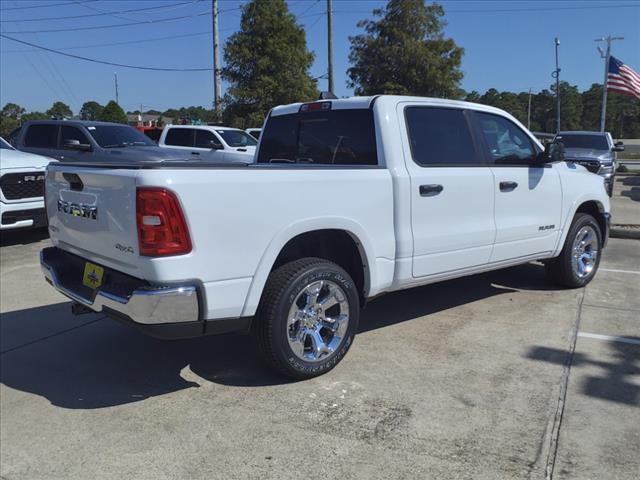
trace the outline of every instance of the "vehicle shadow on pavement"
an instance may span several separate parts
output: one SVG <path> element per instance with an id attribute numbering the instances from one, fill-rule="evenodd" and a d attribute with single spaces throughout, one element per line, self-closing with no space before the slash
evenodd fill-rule
<path id="1" fill-rule="evenodd" d="M 640 375 L 640 347 L 636 345 L 617 342 L 607 342 L 618 362 L 608 362 L 592 359 L 589 355 L 580 352 L 574 353 L 571 363 L 572 368 L 596 366 L 600 368 L 603 372 L 602 376 L 590 376 L 584 379 L 580 388 L 583 394 L 591 397 L 634 406 L 640 406 L 640 388 L 629 381 L 632 377 Z M 569 351 L 544 347 L 533 347 L 526 357 L 535 360 L 549 362 L 554 364 L 563 365 L 567 364 Z M 625 337 L 634 340 L 640 340 L 638 337 Z"/>
<path id="2" fill-rule="evenodd" d="M 543 291 L 558 289 L 546 277 L 543 266 L 539 264 L 527 264 L 520 266 L 452 280 L 400 291 L 382 296 L 370 302 L 367 306 L 360 320 L 359 331 L 363 332 L 385 327 L 491 297 L 520 290 Z"/>
<path id="3" fill-rule="evenodd" d="M 41 241 L 46 239 L 49 237 L 47 228 L 38 228 L 36 229 L 4 230 L 0 235 L 0 246 L 24 245 Z"/>
<path id="4" fill-rule="evenodd" d="M 640 175 L 624 177 L 621 181 L 622 185 L 630 187 L 629 189 L 623 189 L 621 192 L 621 196 L 627 197 L 635 201 L 640 201 Z"/>
<path id="5" fill-rule="evenodd" d="M 54 405 L 71 409 L 95 409 L 125 404 L 190 388 L 198 388 L 207 382 L 230 386 L 261 386 L 283 384 L 290 381 L 271 372 L 258 355 L 252 338 L 248 336 L 230 335 L 171 341 L 154 339 L 100 315 L 92 314 L 75 317 L 70 313 L 69 302 L 4 313 L 0 316 L 0 381 L 7 387 L 45 397 Z M 386 295 L 372 302 L 362 314 L 360 332 L 380 328 L 518 289 L 541 290 L 553 289 L 546 281 L 542 266 L 532 264 Z"/>

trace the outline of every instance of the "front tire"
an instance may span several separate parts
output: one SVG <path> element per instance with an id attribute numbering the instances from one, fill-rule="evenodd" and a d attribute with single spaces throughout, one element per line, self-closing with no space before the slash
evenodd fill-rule
<path id="1" fill-rule="evenodd" d="M 280 266 L 270 274 L 257 311 L 253 329 L 260 350 L 270 366 L 280 373 L 297 380 L 310 378 L 326 373 L 339 363 L 350 348 L 357 330 L 360 308 L 358 291 L 350 275 L 335 263 L 319 258 L 303 258 Z"/>
<path id="2" fill-rule="evenodd" d="M 580 288 L 589 283 L 594 277 L 599 265 L 602 246 L 602 233 L 598 223 L 593 216 L 585 213 L 578 213 L 574 218 L 560 255 L 546 263 L 546 272 L 550 279 L 556 283 L 569 288 Z"/>

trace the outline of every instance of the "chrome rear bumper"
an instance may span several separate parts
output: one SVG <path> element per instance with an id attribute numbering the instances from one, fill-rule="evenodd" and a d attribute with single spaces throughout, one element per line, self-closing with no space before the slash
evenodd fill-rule
<path id="1" fill-rule="evenodd" d="M 54 267 L 46 262 L 41 251 L 40 259 L 42 270 L 46 280 L 57 290 L 72 300 L 94 311 L 107 313 L 116 312 L 139 324 L 150 325 L 189 322 L 196 322 L 200 319 L 197 287 L 191 285 L 179 286 L 160 286 L 146 287 L 134 290 L 129 296 L 123 297 L 101 289 L 96 292 L 93 299 L 86 298 L 66 287 L 62 283 Z"/>

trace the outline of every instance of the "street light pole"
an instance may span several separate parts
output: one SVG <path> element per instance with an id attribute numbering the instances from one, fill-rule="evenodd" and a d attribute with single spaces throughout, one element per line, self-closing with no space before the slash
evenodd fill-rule
<path id="1" fill-rule="evenodd" d="M 556 80 L 556 133 L 559 133 L 561 128 L 560 103 L 560 96 L 559 75 L 561 70 L 559 67 L 558 52 L 558 48 L 560 44 L 559 38 L 555 36 L 555 54 L 556 68 L 552 75 Z"/>
<path id="2" fill-rule="evenodd" d="M 625 37 L 613 37 L 609 34 L 608 36 L 595 39 L 596 42 L 606 42 L 607 46 L 605 51 L 599 46 L 597 47 L 601 57 L 605 60 L 604 65 L 603 93 L 601 110 L 600 131 L 604 132 L 605 128 L 606 118 L 607 92 L 608 73 L 611 54 L 611 42 L 614 40 L 623 40 Z"/>

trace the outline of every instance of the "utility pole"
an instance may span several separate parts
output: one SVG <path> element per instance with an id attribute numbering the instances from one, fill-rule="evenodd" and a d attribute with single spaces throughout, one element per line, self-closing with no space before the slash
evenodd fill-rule
<path id="1" fill-rule="evenodd" d="M 527 125 L 527 129 L 530 130 L 531 109 L 531 88 L 529 89 L 528 104 L 528 108 Z"/>
<path id="2" fill-rule="evenodd" d="M 332 0 L 327 0 L 327 17 L 328 39 L 328 91 L 332 93 L 334 92 L 333 60 L 333 40 L 332 17 Z"/>
<path id="3" fill-rule="evenodd" d="M 559 68 L 558 53 L 558 48 L 560 44 L 559 38 L 555 36 L 555 54 L 556 68 L 552 75 L 556 80 L 556 134 L 560 132 L 561 119 L 560 112 L 560 97 L 559 76 L 561 69 Z"/>
<path id="4" fill-rule="evenodd" d="M 605 59 L 604 66 L 603 94 L 601 112 L 600 131 L 604 132 L 605 128 L 606 116 L 607 92 L 607 87 L 608 73 L 611 54 L 611 42 L 614 40 L 623 40 L 625 37 L 613 37 L 609 34 L 608 36 L 595 39 L 596 42 L 606 42 L 607 46 L 605 52 L 599 45 L 597 48 L 600 54 L 601 58 Z"/>
<path id="5" fill-rule="evenodd" d="M 221 117 L 221 81 L 220 70 L 219 47 L 218 13 L 218 0 L 212 0 L 212 20 L 213 42 L 213 69 L 214 91 L 214 108 L 216 115 L 218 121 Z"/>
<path id="6" fill-rule="evenodd" d="M 118 104 L 119 104 L 119 100 L 118 85 L 118 79 L 117 74 L 115 71 L 114 73 L 115 90 L 116 102 Z"/>

